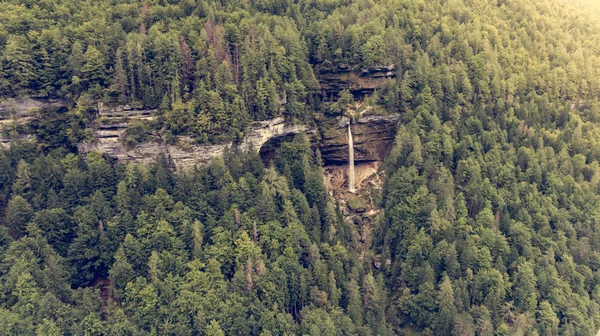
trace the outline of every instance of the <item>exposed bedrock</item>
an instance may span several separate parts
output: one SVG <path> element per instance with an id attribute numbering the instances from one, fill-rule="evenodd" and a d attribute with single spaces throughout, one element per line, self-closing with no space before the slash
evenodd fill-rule
<path id="1" fill-rule="evenodd" d="M 66 106 L 66 102 L 62 100 L 46 98 L 24 97 L 18 97 L 16 98 L 7 98 L 0 101 L 0 120 L 7 120 L 11 119 L 20 120 L 21 118 L 30 116 L 35 110 L 50 107 L 61 107 Z"/>
<path id="2" fill-rule="evenodd" d="M 399 115 L 372 115 L 359 118 L 351 127 L 354 140 L 355 162 L 384 161 L 394 143 Z M 325 165 L 331 165 L 344 164 L 348 162 L 348 134 L 347 130 L 348 118 L 344 116 L 318 124 L 318 130 L 306 129 L 313 148 L 319 150 Z M 272 137 L 260 147 L 260 155 L 264 162 L 268 163 L 273 159 L 277 150 L 284 142 L 293 140 L 295 134 L 286 133 Z"/>
<path id="3" fill-rule="evenodd" d="M 16 98 L 7 98 L 0 101 L 0 148 L 8 148 L 11 142 L 21 140 L 30 140 L 34 137 L 30 134 L 16 134 L 14 131 L 16 127 L 24 125 L 37 118 L 36 113 L 42 109 L 52 107 L 66 107 L 66 102 L 62 100 L 45 98 L 25 97 L 18 97 Z"/>
<path id="4" fill-rule="evenodd" d="M 340 91 L 349 90 L 357 101 L 361 101 L 375 90 L 382 87 L 389 78 L 395 78 L 396 65 L 377 66 L 366 68 L 351 67 L 347 65 L 335 66 L 327 62 L 316 67 L 316 71 L 325 100 L 336 101 Z M 371 115 L 360 117 L 352 127 L 352 132 L 354 136 L 355 162 L 382 161 L 393 146 L 399 115 Z M 320 150 L 325 164 L 339 164 L 348 162 L 348 142 L 347 129 L 348 117 L 339 117 L 334 120 L 326 118 L 317 123 L 317 132 L 311 132 L 310 137 L 313 148 Z M 293 139 L 294 133 L 271 138 L 260 149 L 261 158 L 267 163 L 271 161 L 275 154 L 277 149 L 282 143 Z"/>
<path id="5" fill-rule="evenodd" d="M 154 161 L 160 155 L 165 155 L 176 168 L 183 169 L 208 163 L 212 159 L 223 155 L 226 147 L 233 147 L 232 143 L 215 145 L 197 144 L 191 137 L 179 136 L 175 144 L 167 144 L 157 137 L 153 137 L 149 140 L 129 148 L 123 144 L 122 137 L 127 127 L 127 122 L 123 120 L 108 119 L 104 118 L 102 124 L 98 127 L 94 141 L 79 144 L 79 151 L 84 154 L 93 150 L 115 157 L 120 161 L 126 163 L 131 162 L 148 164 Z M 314 149 L 320 149 L 324 164 L 337 164 L 347 162 L 348 158 L 347 118 L 343 117 L 329 121 L 327 126 L 319 124 L 318 128 L 305 125 L 296 125 L 286 124 L 283 118 L 279 117 L 269 120 L 253 123 L 246 136 L 237 146 L 244 151 L 250 148 L 258 149 L 264 163 L 269 163 L 282 143 L 292 140 L 296 134 L 303 133 L 307 134 Z M 356 162 L 383 161 L 394 143 L 398 115 L 373 115 L 359 118 L 352 126 L 354 138 L 355 158 Z"/>
<path id="6" fill-rule="evenodd" d="M 151 120 L 156 111 L 140 110 L 135 110 L 128 107 L 114 107 L 110 108 L 101 108 L 99 122 L 93 141 L 79 144 L 78 147 L 80 152 L 85 154 L 93 150 L 112 156 L 124 163 L 132 162 L 148 164 L 156 160 L 159 155 L 165 155 L 170 162 L 178 169 L 184 169 L 198 165 L 205 165 L 212 159 L 223 155 L 226 148 L 234 146 L 233 143 L 210 145 L 196 143 L 193 138 L 186 136 L 179 136 L 174 144 L 167 144 L 157 136 L 151 136 L 149 140 L 131 147 L 125 145 L 122 140 L 130 122 L 137 120 Z M 290 136 L 303 132 L 310 132 L 309 127 L 305 125 L 287 125 L 282 117 L 272 119 L 253 123 L 242 141 L 237 146 L 242 150 L 253 148 L 260 149 L 263 144 L 273 138 Z"/>
<path id="7" fill-rule="evenodd" d="M 356 162 L 383 161 L 391 149 L 394 143 L 399 115 L 373 115 L 361 117 L 352 125 L 352 130 L 354 145 L 354 158 Z M 326 165 L 333 164 L 341 164 L 348 161 L 348 138 L 347 131 L 348 117 L 340 117 L 334 127 L 322 128 L 321 139 L 317 146 L 319 147 L 323 161 Z"/>
<path id="8" fill-rule="evenodd" d="M 382 87 L 388 79 L 395 77 L 395 65 L 388 66 L 381 66 L 359 69 L 354 69 L 347 66 L 340 66 L 336 67 L 324 66 L 319 67 L 317 76 L 319 80 L 322 92 L 326 100 L 335 100 L 340 91 L 349 90 L 357 100 L 373 93 L 375 89 Z"/>
<path id="9" fill-rule="evenodd" d="M 78 144 L 79 152 L 84 155 L 93 150 L 116 158 L 123 163 L 136 163 L 149 164 L 155 161 L 158 156 L 163 155 L 179 170 L 208 163 L 212 159 L 223 155 L 225 148 L 235 146 L 231 143 L 214 145 L 198 144 L 192 137 L 178 136 L 173 144 L 167 144 L 157 135 L 150 135 L 141 143 L 131 146 L 125 145 L 124 136 L 132 122 L 151 122 L 156 117 L 156 110 L 148 109 L 138 109 L 128 105 L 106 106 L 99 104 L 99 112 L 91 140 Z M 315 124 L 288 124 L 282 117 L 253 123 L 242 140 L 234 145 L 245 151 L 251 147 L 259 150 L 262 159 L 268 164 L 282 143 L 293 139 L 296 134 L 304 133 L 309 136 L 313 149 L 319 149 L 325 164 L 338 164 L 348 162 L 348 152 L 347 117 L 324 118 Z M 361 69 L 339 66 L 334 69 L 326 66 L 319 67 L 318 73 L 323 95 L 330 95 L 334 100 L 340 91 L 347 89 L 359 100 L 384 84 L 387 79 L 395 75 L 395 65 Z M 371 115 L 361 117 L 351 126 L 354 137 L 355 160 L 359 162 L 382 161 L 393 146 L 398 115 Z M 28 98 L 11 98 L 0 102 L 0 123 L 7 128 L 14 124 L 23 125 L 39 116 L 35 112 L 44 108 L 56 106 L 67 106 L 63 100 Z M 18 138 L 24 140 L 34 138 L 29 134 L 21 134 L 17 136 L 4 137 L 0 136 L 0 145 L 5 147 Z"/>

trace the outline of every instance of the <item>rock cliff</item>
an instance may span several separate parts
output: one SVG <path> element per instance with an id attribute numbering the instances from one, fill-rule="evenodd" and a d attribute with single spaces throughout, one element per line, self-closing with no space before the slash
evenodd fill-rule
<path id="1" fill-rule="evenodd" d="M 383 86 L 388 78 L 395 78 L 395 65 L 383 66 L 360 69 L 354 69 L 348 66 L 342 66 L 334 68 L 326 66 L 319 67 L 317 74 L 323 94 L 327 100 L 335 100 L 339 92 L 343 90 L 349 90 L 356 99 L 360 99 L 368 95 L 372 94 L 374 90 Z"/>
<path id="2" fill-rule="evenodd" d="M 383 161 L 389 152 L 394 143 L 399 115 L 372 115 L 359 118 L 351 125 L 354 143 L 354 148 L 355 162 L 360 162 Z M 349 121 L 349 117 L 338 117 L 333 125 L 322 125 L 318 128 L 321 130 L 321 138 L 316 145 L 319 147 L 323 161 L 326 165 L 331 164 L 342 164 L 348 161 L 348 144 L 347 125 Z"/>
<path id="3" fill-rule="evenodd" d="M 211 159 L 223 155 L 225 148 L 235 146 L 231 143 L 214 145 L 197 144 L 193 138 L 185 136 L 177 137 L 175 144 L 168 144 L 157 136 L 150 136 L 149 140 L 131 147 L 125 145 L 122 140 L 129 124 L 134 121 L 144 121 L 153 120 L 156 110 L 136 110 L 128 106 L 106 107 L 101 106 L 99 110 L 98 126 L 95 132 L 93 141 L 79 144 L 78 148 L 82 155 L 93 150 L 112 156 L 125 163 L 130 162 L 148 164 L 152 162 L 160 155 L 165 155 L 170 162 L 178 169 L 183 169 L 208 163 Z M 244 139 L 237 146 L 244 151 L 252 147 L 260 149 L 263 144 L 273 138 L 284 137 L 302 132 L 312 131 L 305 125 L 287 125 L 282 117 L 253 123 Z"/>
<path id="4" fill-rule="evenodd" d="M 179 136 L 174 144 L 168 144 L 156 135 L 151 135 L 148 140 L 131 147 L 124 144 L 123 137 L 129 125 L 135 121 L 151 121 L 155 118 L 156 110 L 136 109 L 130 106 L 103 107 L 99 105 L 99 113 L 92 141 L 77 144 L 80 153 L 85 154 L 93 150 L 112 156 L 125 163 L 132 162 L 146 164 L 150 164 L 160 155 L 165 155 L 177 169 L 183 169 L 197 165 L 205 164 L 214 158 L 222 155 L 226 147 L 233 147 L 233 143 L 214 145 L 197 144 L 191 137 Z M 314 126 L 286 124 L 282 117 L 253 123 L 242 141 L 236 144 L 242 151 L 252 147 L 259 150 L 262 158 L 268 163 L 282 142 L 291 140 L 297 133 L 307 133 L 314 149 L 319 149 L 325 164 L 343 164 L 348 160 L 347 117 L 324 118 Z M 383 161 L 393 144 L 398 116 L 371 115 L 360 117 L 352 126 L 355 144 L 355 158 L 357 162 Z M 23 125 L 36 118 L 36 111 L 42 108 L 52 106 L 64 106 L 64 102 L 32 99 L 26 99 L 6 101 L 0 104 L 0 124 L 6 126 Z M 0 135 L 0 146 L 7 147 L 11 141 L 32 139 L 31 135 Z"/>
<path id="5" fill-rule="evenodd" d="M 124 163 L 132 162 L 146 164 L 153 162 L 160 155 L 165 155 L 175 168 L 182 169 L 204 164 L 214 158 L 222 155 L 227 147 L 237 146 L 244 151 L 252 147 L 259 150 L 264 162 L 270 161 L 281 143 L 291 140 L 297 133 L 307 133 L 314 149 L 319 149 L 325 164 L 340 164 L 348 161 L 347 129 L 348 117 L 324 118 L 315 125 L 297 125 L 287 124 L 282 117 L 253 123 L 240 142 L 214 145 L 198 144 L 192 137 L 180 136 L 168 144 L 157 134 L 149 134 L 144 141 L 135 145 L 127 146 L 123 140 L 129 126 L 134 122 L 152 122 L 156 116 L 156 110 L 148 109 L 139 109 L 126 105 L 108 107 L 99 104 L 97 117 L 91 140 L 76 145 L 82 155 L 94 150 L 114 157 Z M 387 79 L 394 76 L 395 65 L 363 69 L 356 69 L 343 66 L 332 69 L 325 66 L 319 67 L 318 74 L 323 94 L 329 95 L 334 99 L 341 90 L 349 89 L 358 101 L 383 85 Z M 398 116 L 371 115 L 360 117 L 352 126 L 355 144 L 356 162 L 382 161 L 393 144 Z M 11 98 L 0 102 L 0 125 L 4 131 L 0 138 L 0 146 L 8 147 L 11 141 L 32 139 L 33 136 L 25 134 L 17 135 L 16 129 L 37 117 L 36 112 L 43 108 L 67 106 L 65 101 L 28 97 L 30 98 Z"/>
<path id="6" fill-rule="evenodd" d="M 41 109 L 51 107 L 62 107 L 66 106 L 66 102 L 56 99 L 25 97 L 18 97 L 16 98 L 8 98 L 0 101 L 0 127 L 2 132 L 0 132 L 0 148 L 9 148 L 11 141 L 22 140 L 29 140 L 34 137 L 29 134 L 17 134 L 16 128 L 24 125 L 36 118 L 36 113 Z"/>
<path id="7" fill-rule="evenodd" d="M 129 124 L 135 120 L 152 120 L 155 110 L 136 110 L 128 106 L 107 108 L 100 107 L 100 122 L 95 134 L 95 140 L 89 143 L 83 143 L 78 146 L 81 153 L 85 153 L 94 150 L 113 156 L 124 162 L 150 163 L 159 155 L 164 154 L 178 170 L 209 162 L 211 159 L 222 155 L 226 147 L 233 147 L 233 143 L 214 145 L 197 144 L 191 137 L 178 137 L 175 144 L 166 144 L 160 137 L 153 136 L 149 140 L 130 148 L 123 144 L 122 138 Z M 338 164 L 347 162 L 348 158 L 347 135 L 346 130 L 348 118 L 328 119 L 314 126 L 302 125 L 287 125 L 282 117 L 253 123 L 242 141 L 236 145 L 243 151 L 252 147 L 258 149 L 263 160 L 269 162 L 283 142 L 291 140 L 298 133 L 308 133 L 313 148 L 320 149 L 324 164 Z M 395 65 L 358 69 L 342 66 L 335 69 L 322 65 L 318 70 L 318 76 L 323 94 L 335 98 L 340 91 L 347 89 L 359 100 L 384 84 L 387 79 L 395 76 Z M 352 127 L 355 140 L 356 162 L 383 161 L 394 142 L 398 116 L 371 115 L 360 117 Z"/>

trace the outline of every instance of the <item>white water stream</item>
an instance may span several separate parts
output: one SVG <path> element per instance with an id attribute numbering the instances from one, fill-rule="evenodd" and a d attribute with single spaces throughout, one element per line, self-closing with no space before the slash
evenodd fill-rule
<path id="1" fill-rule="evenodd" d="M 351 125 L 349 121 L 348 126 L 348 135 L 349 157 L 349 162 L 348 173 L 349 177 L 348 182 L 349 180 L 349 191 L 352 193 L 356 192 L 355 191 L 355 179 L 354 158 L 353 137 L 352 138 Z"/>

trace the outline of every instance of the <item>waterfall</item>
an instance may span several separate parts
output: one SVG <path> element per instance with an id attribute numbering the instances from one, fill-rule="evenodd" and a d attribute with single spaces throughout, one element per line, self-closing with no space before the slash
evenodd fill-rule
<path id="1" fill-rule="evenodd" d="M 349 181 L 349 191 L 352 193 L 356 192 L 355 191 L 355 182 L 354 161 L 354 154 L 353 141 L 350 121 L 348 124 L 348 135 L 349 157 L 349 165 L 348 169 Z"/>

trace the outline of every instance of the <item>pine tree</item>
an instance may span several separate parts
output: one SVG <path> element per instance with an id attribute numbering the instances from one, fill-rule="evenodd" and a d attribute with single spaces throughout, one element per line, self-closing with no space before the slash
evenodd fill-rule
<path id="1" fill-rule="evenodd" d="M 347 286 L 348 294 L 348 302 L 347 311 L 350 318 L 358 325 L 362 325 L 363 321 L 363 315 L 362 300 L 360 291 L 360 287 L 355 279 L 350 279 Z"/>
<path id="2" fill-rule="evenodd" d="M 446 274 L 442 280 L 438 293 L 438 297 L 437 297 L 439 309 L 439 313 L 436 319 L 435 326 L 436 333 L 443 335 L 452 335 L 453 323 L 456 313 L 456 309 L 454 303 L 455 300 L 452 285 L 449 278 Z"/>
<path id="3" fill-rule="evenodd" d="M 36 78 L 35 68 L 36 66 L 32 57 L 32 50 L 31 45 L 25 36 L 19 35 L 10 35 L 3 50 L 0 60 L 4 73 L 3 77 L 7 79 L 12 94 L 22 93 L 22 91 L 29 91 L 31 84 Z"/>
<path id="4" fill-rule="evenodd" d="M 208 336 L 225 336 L 225 334 L 221 328 L 219 324 L 216 320 L 211 320 L 210 324 L 207 327 L 205 333 Z"/>
<path id="5" fill-rule="evenodd" d="M 524 312 L 531 312 L 535 310 L 537 306 L 536 278 L 531 264 L 522 259 L 519 262 L 518 269 L 515 274 L 515 278 L 513 281 L 513 294 L 516 306 Z"/>
<path id="6" fill-rule="evenodd" d="M 113 290 L 113 293 L 117 299 L 121 299 L 123 297 L 125 289 L 128 283 L 133 281 L 135 277 L 135 273 L 132 266 L 128 261 L 123 248 L 121 247 L 117 252 L 114 257 L 114 262 L 111 267 L 109 271 L 109 276 Z"/>
<path id="7" fill-rule="evenodd" d="M 102 86 L 106 79 L 106 62 L 102 53 L 97 49 L 94 46 L 90 45 L 85 52 L 84 57 L 85 62 L 81 68 L 81 80 L 85 83 L 87 87 L 91 87 L 96 84 Z"/>
<path id="8" fill-rule="evenodd" d="M 119 48 L 116 53 L 114 71 L 112 78 L 112 83 L 111 85 L 113 90 L 118 93 L 118 101 L 121 103 L 126 103 L 129 101 L 128 92 L 127 88 L 128 88 L 127 76 L 125 70 L 123 62 L 123 52 L 121 48 Z"/>
<path id="9" fill-rule="evenodd" d="M 60 336 L 64 334 L 61 330 L 54 321 L 44 318 L 42 323 L 37 327 L 36 332 L 36 336 Z"/>
<path id="10" fill-rule="evenodd" d="M 331 306 L 335 307 L 338 306 L 339 302 L 340 294 L 339 290 L 337 287 L 337 285 L 334 272 L 330 270 L 328 282 L 329 284 L 328 291 L 328 295 L 330 302 Z"/>
<path id="11" fill-rule="evenodd" d="M 12 186 L 12 190 L 13 194 L 24 196 L 26 197 L 31 188 L 31 176 L 30 167 L 28 163 L 21 159 L 18 164 L 16 174 L 16 179 Z"/>
<path id="12" fill-rule="evenodd" d="M 33 214 L 33 210 L 29 203 L 22 197 L 17 195 L 10 200 L 6 209 L 6 215 L 5 219 L 6 223 L 6 227 L 8 228 L 9 232 L 13 238 L 17 239 L 21 237 L 25 234 L 25 229 L 27 224 L 32 218 Z"/>

